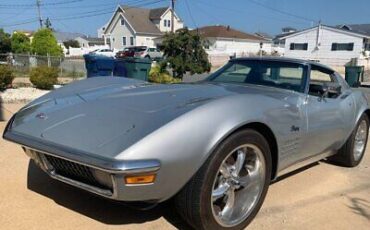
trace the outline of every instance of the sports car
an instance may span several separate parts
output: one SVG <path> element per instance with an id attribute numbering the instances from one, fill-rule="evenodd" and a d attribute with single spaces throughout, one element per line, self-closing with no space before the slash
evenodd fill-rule
<path id="1" fill-rule="evenodd" d="M 26 154 L 43 170 L 54 179 L 110 199 L 131 203 L 138 202 L 151 206 L 171 199 L 182 217 L 196 229 L 241 229 L 247 226 L 257 214 L 264 200 L 270 183 L 285 174 L 304 166 L 323 159 L 348 167 L 358 166 L 364 155 L 368 136 L 370 111 L 366 96 L 359 91 L 351 89 L 337 72 L 330 68 L 310 61 L 279 58 L 238 58 L 230 61 L 203 81 L 168 85 L 154 84 L 126 78 L 112 77 L 86 79 L 57 89 L 27 105 L 14 115 L 7 125 L 3 137 L 22 146 Z"/>

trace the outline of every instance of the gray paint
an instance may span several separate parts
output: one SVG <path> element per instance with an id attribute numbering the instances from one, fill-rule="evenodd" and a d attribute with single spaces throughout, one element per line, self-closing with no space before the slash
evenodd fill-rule
<path id="1" fill-rule="evenodd" d="M 366 98 L 361 92 L 350 90 L 341 79 L 337 79 L 344 89 L 342 95 L 335 99 L 322 100 L 304 93 L 262 86 L 227 84 L 204 82 L 191 84 L 157 85 L 124 78 L 104 78 L 87 79 L 56 90 L 36 100 L 19 111 L 9 124 L 5 132 L 4 137 L 20 144 L 104 170 L 117 172 L 114 176 L 117 190 L 113 199 L 129 201 L 146 200 L 163 201 L 175 195 L 195 173 L 221 141 L 237 129 L 246 124 L 256 122 L 264 124 L 270 128 L 276 138 L 278 146 L 278 175 L 297 164 L 333 154 L 341 147 L 352 131 L 361 114 L 369 108 Z M 160 167 L 154 184 L 142 186 L 125 186 L 122 175 L 127 173 L 131 170 L 140 171 L 140 164 L 143 170 Z M 286 59 L 266 59 L 299 63 L 309 66 L 312 63 Z M 291 132 L 291 126 L 300 127 L 299 132 Z"/>

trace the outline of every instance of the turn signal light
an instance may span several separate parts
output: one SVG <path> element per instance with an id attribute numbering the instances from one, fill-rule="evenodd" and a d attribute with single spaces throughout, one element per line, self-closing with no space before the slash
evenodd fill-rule
<path id="1" fill-rule="evenodd" d="M 145 175 L 134 175 L 126 176 L 125 179 L 125 183 L 129 185 L 138 184 L 146 184 L 153 183 L 155 179 L 156 175 L 154 174 L 149 174 Z"/>

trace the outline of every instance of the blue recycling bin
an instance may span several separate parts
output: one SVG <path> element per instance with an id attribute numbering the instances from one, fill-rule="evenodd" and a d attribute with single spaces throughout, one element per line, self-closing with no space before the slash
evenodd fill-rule
<path id="1" fill-rule="evenodd" d="M 87 78 L 105 76 L 112 76 L 115 65 L 115 61 L 114 58 L 110 57 L 103 56 L 101 55 L 87 54 L 85 55 L 84 55 L 86 70 L 87 68 Z"/>

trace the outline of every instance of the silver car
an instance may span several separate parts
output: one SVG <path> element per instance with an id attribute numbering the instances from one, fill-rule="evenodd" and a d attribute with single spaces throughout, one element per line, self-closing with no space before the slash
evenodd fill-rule
<path id="1" fill-rule="evenodd" d="M 196 229 L 241 229 L 248 225 L 256 215 L 264 200 L 270 183 L 280 176 L 305 165 L 325 158 L 342 166 L 353 167 L 360 163 L 365 151 L 368 135 L 370 109 L 365 95 L 350 88 L 337 72 L 319 64 L 300 60 L 264 58 L 233 59 L 204 81 L 191 84 L 160 85 L 122 78 L 93 78 L 77 82 L 56 90 L 36 100 L 23 108 L 10 120 L 4 133 L 4 138 L 21 145 L 27 154 L 48 174 L 53 178 L 110 199 L 129 202 L 143 202 L 150 206 L 172 199 L 182 217 Z"/>

